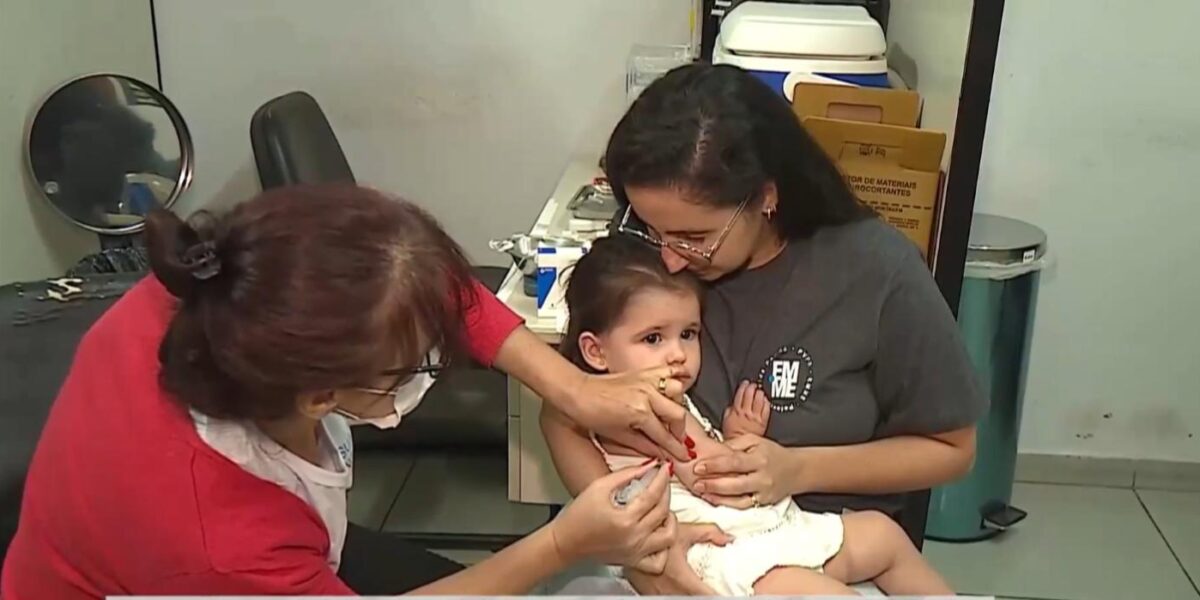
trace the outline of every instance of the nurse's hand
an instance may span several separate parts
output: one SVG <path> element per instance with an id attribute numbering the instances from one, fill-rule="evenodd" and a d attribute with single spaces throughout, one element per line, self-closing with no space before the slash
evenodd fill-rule
<path id="1" fill-rule="evenodd" d="M 596 480 L 563 509 L 549 525 L 558 552 L 568 563 L 587 558 L 611 564 L 635 564 L 649 556 L 664 552 L 676 539 L 674 523 L 669 510 L 668 495 L 669 469 L 663 468 L 645 489 L 626 506 L 618 508 L 613 501 L 616 492 L 631 481 L 647 472 L 654 464 L 642 467 L 625 469 Z"/>
<path id="2" fill-rule="evenodd" d="M 689 549 L 697 543 L 711 543 L 722 547 L 733 539 L 714 525 L 703 525 L 691 524 L 679 526 L 675 542 L 664 554 L 664 567 L 661 573 L 648 573 L 637 568 L 626 569 L 625 574 L 631 584 L 641 596 L 717 596 L 716 592 L 704 583 L 687 562 L 686 555 Z"/>
<path id="3" fill-rule="evenodd" d="M 734 452 L 705 459 L 697 462 L 693 470 L 698 478 L 692 490 L 710 503 L 739 508 L 749 508 L 759 505 L 770 505 L 802 491 L 798 489 L 796 458 L 793 453 L 771 440 L 759 436 L 747 434 L 731 440 L 726 443 Z"/>
<path id="4" fill-rule="evenodd" d="M 576 391 L 576 401 L 572 402 L 574 409 L 568 416 L 582 427 L 647 456 L 673 457 L 682 462 L 690 461 L 687 449 L 683 442 L 686 410 L 680 403 L 684 391 L 683 384 L 674 377 L 680 374 L 680 367 L 665 366 L 641 371 L 612 375 L 588 375 Z"/>

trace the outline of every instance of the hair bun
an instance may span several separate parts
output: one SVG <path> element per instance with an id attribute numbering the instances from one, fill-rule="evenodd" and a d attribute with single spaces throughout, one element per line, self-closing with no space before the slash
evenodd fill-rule
<path id="1" fill-rule="evenodd" d="M 186 222 L 173 213 L 164 209 L 156 209 L 146 217 L 146 234 L 152 272 L 173 295 L 181 299 L 189 297 L 195 292 L 198 283 L 212 279 L 221 273 L 222 265 L 215 240 L 215 219 L 206 213 L 198 213 Z"/>
<path id="2" fill-rule="evenodd" d="M 182 254 L 181 261 L 192 277 L 200 281 L 204 281 L 213 278 L 221 272 L 221 262 L 216 253 L 216 245 L 214 241 L 208 240 L 189 247 Z"/>

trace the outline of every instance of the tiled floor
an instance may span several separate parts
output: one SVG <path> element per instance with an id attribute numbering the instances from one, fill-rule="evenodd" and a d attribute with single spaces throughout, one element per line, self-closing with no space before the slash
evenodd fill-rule
<path id="1" fill-rule="evenodd" d="M 1200 582 L 1200 493 L 1038 484 L 1017 484 L 1013 504 L 1030 512 L 1027 520 L 993 541 L 959 545 L 930 543 L 925 552 L 937 568 L 964 594 L 989 595 L 1012 599 L 1080 600 L 1131 599 L 1200 599 L 1194 582 Z M 395 532 L 526 533 L 546 522 L 547 508 L 509 503 L 506 499 L 506 457 L 424 457 L 416 460 L 369 454 L 358 457 L 355 486 L 350 498 L 351 519 L 358 523 Z M 445 551 L 447 555 L 464 562 L 474 562 L 487 554 L 481 552 Z"/>
<path id="2" fill-rule="evenodd" d="M 1029 517 L 1000 538 L 988 542 L 960 545 L 930 543 L 925 553 L 959 592 L 1020 598 L 1059 599 L 1199 598 L 1167 542 L 1158 532 L 1154 519 L 1165 520 L 1166 516 L 1149 514 L 1139 500 L 1139 493 L 1129 489 L 1099 488 L 1037 484 L 1019 484 L 1014 491 L 1013 504 L 1029 511 Z M 1191 494 L 1192 511 L 1200 510 L 1200 494 Z M 1193 574 L 1200 575 L 1200 562 L 1193 561 L 1189 566 Z"/>

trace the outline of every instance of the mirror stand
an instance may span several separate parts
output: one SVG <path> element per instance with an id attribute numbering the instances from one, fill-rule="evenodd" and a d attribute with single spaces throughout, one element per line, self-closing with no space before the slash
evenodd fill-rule
<path id="1" fill-rule="evenodd" d="M 120 235 L 98 234 L 101 250 L 125 249 L 145 246 L 143 233 L 139 232 L 137 233 Z"/>

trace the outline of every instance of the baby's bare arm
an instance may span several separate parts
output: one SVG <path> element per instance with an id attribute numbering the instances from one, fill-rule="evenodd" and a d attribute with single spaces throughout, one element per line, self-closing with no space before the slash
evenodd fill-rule
<path id="1" fill-rule="evenodd" d="M 675 462 L 675 472 L 679 479 L 687 488 L 692 489 L 697 478 L 693 471 L 694 466 L 698 460 L 731 453 L 734 451 L 724 444 L 708 436 L 694 416 L 689 414 L 686 418 L 686 433 L 695 444 L 691 449 L 695 451 L 696 458 L 686 463 Z"/>

